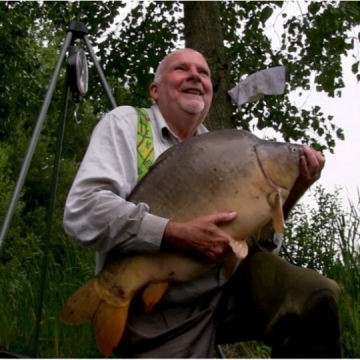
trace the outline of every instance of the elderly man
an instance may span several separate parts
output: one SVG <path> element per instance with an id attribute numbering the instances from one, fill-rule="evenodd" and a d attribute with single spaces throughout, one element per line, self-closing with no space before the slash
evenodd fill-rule
<path id="1" fill-rule="evenodd" d="M 338 310 L 338 287 L 334 282 L 310 270 L 295 267 L 270 252 L 253 250 L 247 258 L 229 269 L 223 261 L 230 252 L 229 236 L 217 226 L 242 215 L 231 212 L 204 216 L 185 223 L 180 223 L 153 215 L 147 205 L 143 203 L 136 205 L 125 200 L 138 181 L 138 121 L 140 117 L 136 108 L 128 106 L 121 106 L 107 114 L 96 126 L 87 151 L 67 199 L 64 217 L 65 231 L 76 241 L 96 251 L 96 272 L 100 271 L 110 250 L 114 249 L 123 255 L 138 251 L 158 251 L 168 247 L 186 250 L 189 256 L 196 256 L 218 264 L 202 277 L 186 284 L 174 284 L 150 314 L 144 314 L 140 301 L 133 301 L 127 327 L 121 344 L 113 353 L 125 357 L 154 358 L 213 358 L 216 343 L 227 343 L 248 340 L 260 340 L 273 347 L 272 357 L 340 357 Z M 146 113 L 151 126 L 154 158 L 175 144 L 207 131 L 202 124 L 209 110 L 212 98 L 211 74 L 207 62 L 201 54 L 191 49 L 181 49 L 166 56 L 157 69 L 154 81 L 150 86 L 150 94 L 155 103 Z M 306 146 L 300 165 L 300 175 L 292 193 L 283 208 L 286 214 L 310 185 L 319 178 L 324 162 L 322 154 Z"/>

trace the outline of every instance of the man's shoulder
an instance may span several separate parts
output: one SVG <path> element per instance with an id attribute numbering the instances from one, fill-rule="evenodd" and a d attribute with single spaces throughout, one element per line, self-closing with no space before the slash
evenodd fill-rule
<path id="1" fill-rule="evenodd" d="M 95 127 L 94 132 L 99 134 L 103 134 L 103 136 L 107 136 L 110 134 L 117 136 L 121 136 L 132 137 L 136 133 L 137 125 L 137 112 L 135 107 L 129 106 L 120 106 L 106 113 L 100 120 Z"/>
<path id="2" fill-rule="evenodd" d="M 109 112 L 108 114 L 117 119 L 130 119 L 137 118 L 137 114 L 136 107 L 125 105 L 121 106 L 119 106 Z"/>
<path id="3" fill-rule="evenodd" d="M 138 119 L 138 115 L 137 108 L 132 106 L 125 105 L 123 106 L 119 106 L 105 114 L 99 123 L 103 123 L 103 126 L 108 127 L 114 127 L 120 130 L 123 129 L 123 130 L 128 128 L 135 129 L 137 128 Z"/>

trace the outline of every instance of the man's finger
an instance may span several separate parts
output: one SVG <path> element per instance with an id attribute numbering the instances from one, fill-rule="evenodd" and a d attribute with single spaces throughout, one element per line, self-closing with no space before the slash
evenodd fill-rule
<path id="1" fill-rule="evenodd" d="M 208 220 L 213 223 L 216 224 L 224 223 L 229 222 L 233 220 L 237 217 L 237 213 L 234 211 L 230 211 L 232 212 L 224 212 L 211 215 L 208 216 Z"/>

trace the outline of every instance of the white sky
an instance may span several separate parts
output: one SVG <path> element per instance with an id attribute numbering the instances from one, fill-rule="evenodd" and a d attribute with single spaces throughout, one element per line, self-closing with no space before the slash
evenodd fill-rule
<path id="1" fill-rule="evenodd" d="M 348 198 L 356 205 L 358 201 L 358 187 L 360 191 L 360 143 L 359 139 L 360 131 L 360 83 L 357 83 L 355 75 L 351 73 L 350 67 L 352 62 L 348 58 L 344 60 L 344 70 L 345 87 L 342 91 L 342 98 L 329 98 L 323 94 L 320 94 L 313 91 L 310 95 L 306 105 L 312 105 L 319 104 L 325 112 L 334 116 L 333 122 L 340 127 L 344 129 L 345 141 L 337 141 L 333 155 L 329 152 L 325 152 L 326 163 L 319 183 L 324 186 L 327 191 L 332 192 L 335 186 L 342 187 L 341 194 L 345 200 L 344 205 L 348 204 Z"/>
<path id="2" fill-rule="evenodd" d="M 293 98 L 296 105 L 305 109 L 310 110 L 312 106 L 319 105 L 326 116 L 329 115 L 334 115 L 332 122 L 344 130 L 345 141 L 337 140 L 333 155 L 328 150 L 325 154 L 326 164 L 321 177 L 316 184 L 321 184 L 325 188 L 327 192 L 333 192 L 336 186 L 342 188 L 340 193 L 343 199 L 343 204 L 345 208 L 349 203 L 348 198 L 354 204 L 358 204 L 358 187 L 360 191 L 360 187 L 360 83 L 358 83 L 356 77 L 351 71 L 351 66 L 356 60 L 350 56 L 343 58 L 343 71 L 345 87 L 342 90 L 342 98 L 330 98 L 323 93 L 316 92 L 315 88 L 307 92 L 303 91 L 303 96 L 299 97 L 294 94 Z M 300 7 L 305 14 L 307 6 L 302 0 L 296 3 L 289 2 L 285 12 L 289 14 L 300 14 Z M 274 26 L 279 36 L 281 35 L 282 25 L 282 19 L 280 15 L 274 24 L 277 14 L 273 14 L 267 23 Z M 278 38 L 272 26 L 268 30 L 271 38 L 274 40 L 274 46 Z M 360 56 L 360 44 L 357 40 L 354 53 L 359 61 Z M 307 203 L 311 203 L 311 188 L 307 195 L 303 196 L 303 202 Z M 356 37 L 360 31 L 360 25 L 353 30 Z"/>

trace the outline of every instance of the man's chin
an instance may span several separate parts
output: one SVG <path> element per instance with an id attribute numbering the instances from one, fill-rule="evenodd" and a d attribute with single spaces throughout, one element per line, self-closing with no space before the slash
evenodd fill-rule
<path id="1" fill-rule="evenodd" d="M 205 106 L 204 102 L 200 101 L 189 101 L 181 104 L 182 109 L 187 112 L 194 114 L 198 114 L 202 112 L 204 110 Z"/>

